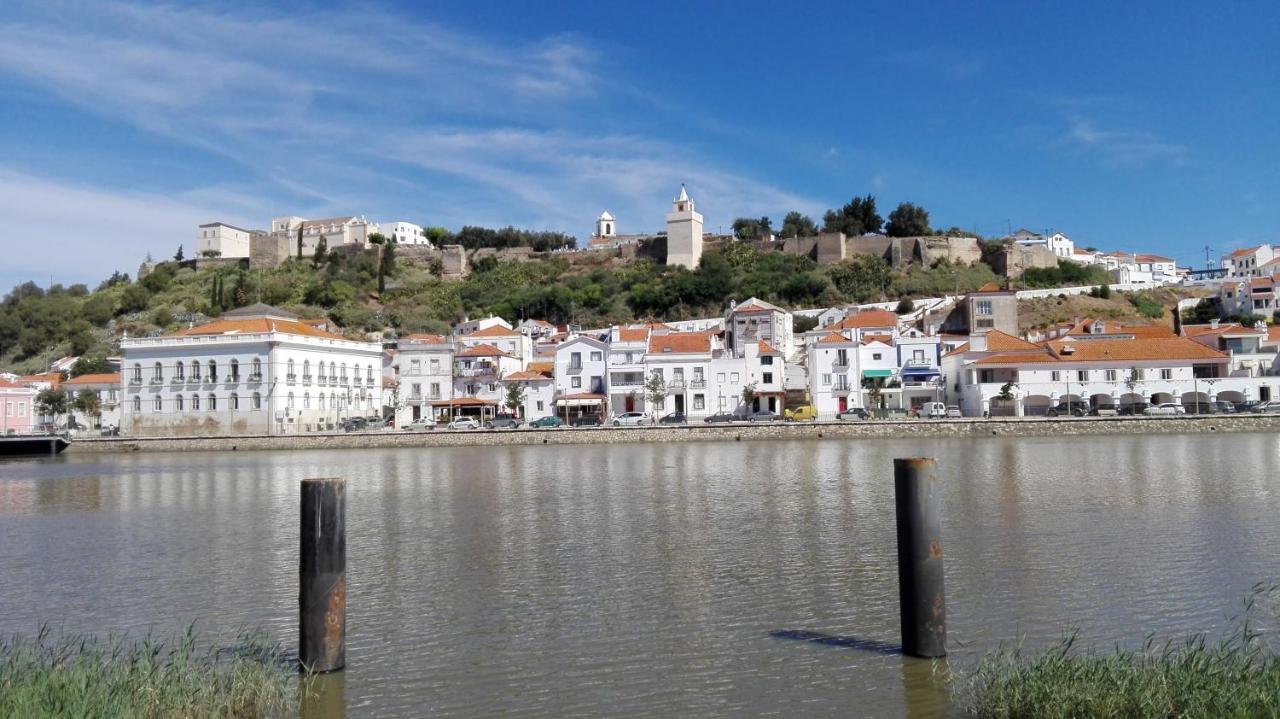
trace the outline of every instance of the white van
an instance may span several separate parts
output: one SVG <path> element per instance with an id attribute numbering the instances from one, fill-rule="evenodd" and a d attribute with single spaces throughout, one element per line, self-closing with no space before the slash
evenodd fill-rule
<path id="1" fill-rule="evenodd" d="M 926 402 L 921 405 L 919 409 L 919 416 L 928 419 L 940 419 L 946 417 L 947 408 L 944 402 Z"/>

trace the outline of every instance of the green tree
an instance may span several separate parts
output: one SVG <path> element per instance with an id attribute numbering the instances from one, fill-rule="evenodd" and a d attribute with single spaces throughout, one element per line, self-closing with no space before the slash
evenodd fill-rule
<path id="1" fill-rule="evenodd" d="M 753 382 L 743 386 L 741 396 L 742 403 L 747 412 L 751 412 L 756 398 L 756 392 L 757 384 Z"/>
<path id="2" fill-rule="evenodd" d="M 864 380 L 868 391 L 868 398 L 871 404 L 874 408 L 883 410 L 885 407 L 885 397 L 883 392 L 884 378 L 880 377 L 875 377 Z"/>
<path id="3" fill-rule="evenodd" d="M 818 320 L 816 316 L 795 315 L 793 322 L 793 333 L 798 334 L 810 331 L 816 328 L 818 324 Z"/>
<path id="4" fill-rule="evenodd" d="M 778 234 L 782 238 L 811 237 L 818 235 L 818 228 L 811 218 L 797 211 L 790 211 L 785 217 L 781 228 Z"/>
<path id="5" fill-rule="evenodd" d="M 884 232 L 891 237 L 912 237 L 932 234 L 929 224 L 929 214 L 925 209 L 908 202 L 902 202 L 890 214 Z"/>
<path id="6" fill-rule="evenodd" d="M 51 388 L 40 391 L 37 395 L 35 405 L 38 412 L 42 415 L 52 416 L 56 418 L 65 415 L 68 411 L 69 404 L 66 392 L 60 388 Z"/>
<path id="7" fill-rule="evenodd" d="M 424 236 L 433 244 L 437 246 L 444 244 L 449 244 L 453 238 L 453 234 L 446 228 L 435 226 L 425 227 L 423 231 Z"/>
<path id="8" fill-rule="evenodd" d="M 243 270 L 237 274 L 237 278 L 232 293 L 232 297 L 235 307 L 242 307 L 248 305 L 249 290 L 247 276 Z"/>
<path id="9" fill-rule="evenodd" d="M 174 260 L 181 263 L 184 259 L 184 250 L 182 245 L 179 246 L 174 256 Z"/>
<path id="10" fill-rule="evenodd" d="M 1111 289 L 1109 285 L 1105 283 L 1099 286 L 1099 297 L 1103 299 L 1110 299 L 1112 293 Z"/>
<path id="11" fill-rule="evenodd" d="M 78 357 L 69 372 L 71 377 L 75 377 L 88 374 L 96 374 L 107 373 L 110 371 L 110 367 L 105 356 L 101 355 L 92 356 L 87 355 Z"/>
<path id="12" fill-rule="evenodd" d="M 909 298 L 902 298 L 899 302 L 896 309 L 896 314 L 903 315 L 912 313 L 915 309 L 913 301 Z"/>
<path id="13" fill-rule="evenodd" d="M 511 414 L 518 415 L 525 402 L 525 389 L 521 383 L 512 381 L 507 383 L 505 404 Z"/>
<path id="14" fill-rule="evenodd" d="M 652 414 L 656 417 L 659 409 L 664 402 L 667 396 L 667 387 L 663 375 L 657 372 L 652 372 L 645 383 L 646 398 L 649 403 Z"/>
<path id="15" fill-rule="evenodd" d="M 73 402 L 74 409 L 82 414 L 89 419 L 90 428 L 95 428 L 99 426 L 99 419 L 101 415 L 101 404 L 99 395 L 96 390 L 82 390 L 77 393 Z"/>
<path id="16" fill-rule="evenodd" d="M 868 233 L 879 233 L 883 224 L 883 220 L 878 213 L 874 196 L 869 194 L 864 197 L 855 197 L 848 203 L 838 210 L 830 210 L 824 214 L 824 232 L 842 232 L 847 236 L 858 236 Z"/>
<path id="17" fill-rule="evenodd" d="M 998 398 L 1006 401 L 1014 399 L 1013 390 L 1017 385 L 1014 381 L 1011 380 L 1002 385 L 997 395 Z"/>
<path id="18" fill-rule="evenodd" d="M 325 262 L 327 253 L 327 240 L 322 236 L 317 243 L 313 257 L 313 266 L 318 267 L 322 265 Z"/>
<path id="19" fill-rule="evenodd" d="M 890 283 L 891 267 L 882 257 L 874 255 L 857 255 L 827 268 L 827 273 L 838 291 L 848 300 L 855 302 L 865 302 L 881 297 Z"/>
<path id="20" fill-rule="evenodd" d="M 139 284 L 133 284 L 125 289 L 120 299 L 120 304 L 118 308 L 118 313 L 123 314 L 142 311 L 148 307 L 150 300 L 151 293 L 143 286 Z"/>
<path id="21" fill-rule="evenodd" d="M 377 273 L 377 279 L 378 291 L 380 295 L 386 292 L 386 287 L 385 280 L 387 276 L 393 276 L 395 273 L 395 241 L 386 241 L 380 248 L 380 255 Z"/>
<path id="22" fill-rule="evenodd" d="M 296 240 L 297 258 L 301 261 L 303 258 L 303 251 L 304 247 L 303 236 L 303 228 L 301 222 L 297 230 Z"/>

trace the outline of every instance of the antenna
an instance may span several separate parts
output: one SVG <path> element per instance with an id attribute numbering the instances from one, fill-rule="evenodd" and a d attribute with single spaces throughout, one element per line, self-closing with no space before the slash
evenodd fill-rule
<path id="1" fill-rule="evenodd" d="M 1212 250 L 1207 244 L 1204 248 L 1206 260 L 1206 269 L 1212 269 L 1211 254 Z"/>

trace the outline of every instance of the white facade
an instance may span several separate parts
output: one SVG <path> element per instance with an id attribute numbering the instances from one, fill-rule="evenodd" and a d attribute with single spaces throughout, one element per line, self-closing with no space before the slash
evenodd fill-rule
<path id="1" fill-rule="evenodd" d="M 781 308 L 753 297 L 740 304 L 731 304 L 725 319 L 725 328 L 732 351 L 739 356 L 744 356 L 747 348 L 762 340 L 786 356 L 792 355 L 793 345 L 793 315 Z"/>
<path id="2" fill-rule="evenodd" d="M 217 253 L 217 256 L 228 258 L 246 258 L 250 256 L 250 239 L 254 232 L 218 222 L 201 225 L 197 228 L 196 248 L 196 256 L 200 257 L 210 253 Z"/>
<path id="3" fill-rule="evenodd" d="M 279 434 L 333 430 L 348 416 L 377 416 L 381 410 L 381 346 L 375 343 L 357 342 L 305 325 L 291 314 L 261 304 L 227 313 L 221 319 L 168 336 L 124 339 L 120 343 L 123 356 L 120 429 L 123 435 L 176 435 Z"/>
<path id="4" fill-rule="evenodd" d="M 81 375 L 62 383 L 62 388 L 66 391 L 70 405 L 75 406 L 74 400 L 84 393 L 96 393 L 98 397 L 99 412 L 97 417 L 91 417 L 78 410 L 74 410 L 74 418 L 77 425 L 92 430 L 102 427 L 120 427 L 120 410 L 121 374 L 117 373 Z"/>
<path id="5" fill-rule="evenodd" d="M 673 209 L 667 216 L 667 255 L 666 264 L 695 270 L 701 260 L 703 242 L 703 216 L 695 210 L 694 202 L 690 199 L 683 184 L 679 194 L 673 202 Z"/>
<path id="6" fill-rule="evenodd" d="M 605 240 L 613 238 L 617 235 L 615 218 L 606 210 L 597 219 L 596 223 L 595 236 Z"/>
<path id="7" fill-rule="evenodd" d="M 1246 277 L 1259 276 L 1264 265 L 1277 258 L 1276 248 L 1270 245 L 1265 244 L 1254 247 L 1237 250 L 1221 257 L 1221 267 L 1227 271 L 1228 277 Z"/>
<path id="8" fill-rule="evenodd" d="M 607 358 L 609 347 L 606 343 L 586 336 L 577 336 L 558 345 L 555 354 L 555 390 L 557 395 L 573 395 L 586 393 L 603 395 L 607 394 L 608 364 Z"/>
<path id="9" fill-rule="evenodd" d="M 1016 244 L 1027 246 L 1041 246 L 1047 248 L 1056 256 L 1063 259 L 1074 259 L 1074 242 L 1063 233 L 1053 233 L 1045 235 L 1038 234 L 1025 230 L 1020 230 L 1012 236 Z"/>
<path id="10" fill-rule="evenodd" d="M 346 245 L 365 245 L 369 235 L 377 231 L 377 227 L 361 216 L 349 216 L 314 220 L 310 220 L 295 216 L 283 216 L 272 219 L 272 235 L 288 238 L 290 253 L 296 253 L 299 230 L 301 230 L 302 248 L 302 256 L 313 256 L 322 238 L 329 249 Z"/>
<path id="11" fill-rule="evenodd" d="M 377 232 L 400 245 L 431 245 L 422 227 L 413 223 L 401 221 L 379 222 L 375 227 Z"/>
<path id="12" fill-rule="evenodd" d="M 399 340 L 396 360 L 398 391 L 396 413 L 398 426 L 422 418 L 435 416 L 432 408 L 453 399 L 454 344 L 441 335 L 409 335 Z"/>

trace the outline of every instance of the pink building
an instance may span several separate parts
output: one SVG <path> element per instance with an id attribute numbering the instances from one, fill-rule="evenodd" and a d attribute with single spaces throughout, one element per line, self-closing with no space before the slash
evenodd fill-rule
<path id="1" fill-rule="evenodd" d="M 33 433 L 35 416 L 34 407 L 37 389 L 0 379 L 0 435 Z"/>

